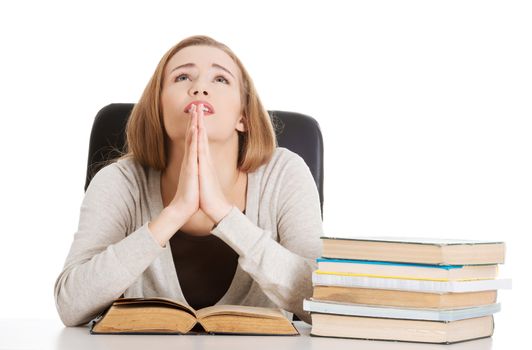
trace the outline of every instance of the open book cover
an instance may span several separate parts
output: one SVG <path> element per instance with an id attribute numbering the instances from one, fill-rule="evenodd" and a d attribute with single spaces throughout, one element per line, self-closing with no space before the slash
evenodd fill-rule
<path id="1" fill-rule="evenodd" d="M 216 305 L 196 310 L 185 304 L 175 300 L 164 298 L 121 298 L 114 301 L 112 305 L 99 316 L 91 322 L 90 334 L 206 334 L 261 335 L 299 335 L 298 331 L 289 319 L 284 315 L 280 309 L 235 305 Z"/>

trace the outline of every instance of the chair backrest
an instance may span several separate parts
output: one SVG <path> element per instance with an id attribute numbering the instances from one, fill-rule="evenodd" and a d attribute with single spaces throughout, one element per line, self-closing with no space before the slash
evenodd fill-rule
<path id="1" fill-rule="evenodd" d="M 321 207 L 323 216 L 323 141 L 321 132 L 318 122 L 311 117 L 298 113 L 282 111 L 268 111 L 275 127 L 278 146 L 286 148 L 296 153 L 302 157 L 310 169 L 319 192 Z M 90 139 L 85 188 L 86 190 L 92 178 L 109 160 L 118 156 L 124 150 L 125 142 L 125 128 L 134 105 L 130 103 L 115 103 L 103 107 L 97 114 L 93 123 Z"/>

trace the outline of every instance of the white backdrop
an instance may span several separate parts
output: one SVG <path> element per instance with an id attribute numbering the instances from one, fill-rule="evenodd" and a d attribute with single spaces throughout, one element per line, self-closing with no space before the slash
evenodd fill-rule
<path id="1" fill-rule="evenodd" d="M 496 334 L 521 327 L 523 305 L 531 311 L 526 297 L 531 287 L 528 253 L 532 228 L 532 166 L 531 161 L 532 139 L 532 14 L 530 1 L 268 1 L 263 3 L 201 0 L 189 5 L 184 2 L 88 2 L 84 5 L 54 1 L 26 1 L 0 5 L 1 62 L 0 66 L 2 171 L 1 182 L 2 243 L 0 247 L 0 318 L 57 318 L 53 296 L 54 281 L 61 270 L 77 226 L 85 178 L 88 143 L 93 118 L 100 108 L 112 102 L 136 102 L 164 52 L 188 35 L 206 34 L 230 46 L 240 58 L 253 78 L 266 108 L 301 112 L 315 117 L 321 125 L 325 146 L 325 188 L 324 227 L 327 236 L 395 235 L 504 240 L 507 244 L 507 261 L 501 271 L 514 279 L 514 290 L 499 293 L 503 311 L 496 316 Z"/>

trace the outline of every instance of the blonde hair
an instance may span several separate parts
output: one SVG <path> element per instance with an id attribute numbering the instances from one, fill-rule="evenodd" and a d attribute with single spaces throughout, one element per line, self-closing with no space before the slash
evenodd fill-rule
<path id="1" fill-rule="evenodd" d="M 141 164 L 159 170 L 165 170 L 167 163 L 167 137 L 165 133 L 160 99 L 164 78 L 164 74 L 167 63 L 175 54 L 185 47 L 199 45 L 211 46 L 222 50 L 229 55 L 240 69 L 242 78 L 240 84 L 241 97 L 245 128 L 244 132 L 237 131 L 239 136 L 238 169 L 244 172 L 252 172 L 270 160 L 276 147 L 276 139 L 274 129 L 269 114 L 264 108 L 260 100 L 251 78 L 238 57 L 225 45 L 207 36 L 198 35 L 186 38 L 167 51 L 158 64 L 139 101 L 133 108 L 126 127 L 126 134 L 125 153 L 119 159 L 132 157 Z"/>

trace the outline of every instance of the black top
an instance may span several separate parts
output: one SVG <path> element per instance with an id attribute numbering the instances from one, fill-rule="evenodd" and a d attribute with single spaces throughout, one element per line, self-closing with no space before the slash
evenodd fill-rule
<path id="1" fill-rule="evenodd" d="M 169 241 L 178 278 L 184 297 L 190 306 L 196 310 L 216 304 L 225 294 L 232 282 L 238 263 L 238 255 L 234 250 L 218 237 L 212 234 L 204 236 L 196 236 L 188 234 L 179 230 L 173 235 Z"/>

